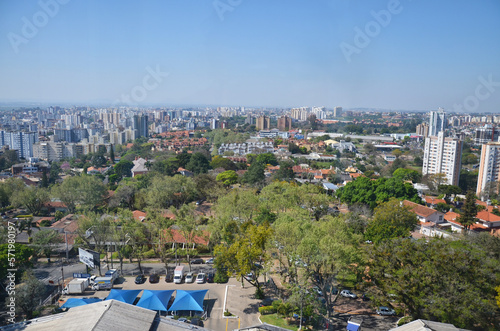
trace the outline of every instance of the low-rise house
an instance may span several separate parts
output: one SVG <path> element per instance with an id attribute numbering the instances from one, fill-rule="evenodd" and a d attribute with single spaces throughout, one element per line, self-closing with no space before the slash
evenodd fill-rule
<path id="1" fill-rule="evenodd" d="M 446 202 L 444 199 L 440 199 L 436 197 L 430 196 L 425 196 L 425 200 L 426 204 L 428 207 L 434 208 L 439 204 L 437 203 L 442 203 L 446 204 Z"/>
<path id="2" fill-rule="evenodd" d="M 444 214 L 436 210 L 416 203 L 404 199 L 403 204 L 411 209 L 410 210 L 414 212 L 421 223 L 432 222 L 437 224 L 444 222 Z"/>
<path id="3" fill-rule="evenodd" d="M 134 165 L 132 169 L 131 168 L 132 177 L 134 177 L 141 174 L 145 174 L 149 171 L 146 165 L 147 161 L 148 160 L 141 158 L 135 159 L 137 160 L 132 161 Z"/>

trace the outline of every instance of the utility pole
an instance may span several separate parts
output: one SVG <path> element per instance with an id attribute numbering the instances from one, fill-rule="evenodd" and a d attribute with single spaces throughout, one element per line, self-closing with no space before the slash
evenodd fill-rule
<path id="1" fill-rule="evenodd" d="M 65 235 L 66 251 L 66 262 L 68 262 L 69 258 L 68 245 L 67 234 L 66 230 L 64 233 Z"/>

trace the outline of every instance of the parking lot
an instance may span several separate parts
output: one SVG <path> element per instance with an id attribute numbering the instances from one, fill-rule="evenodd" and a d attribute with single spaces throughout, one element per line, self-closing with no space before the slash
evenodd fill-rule
<path id="1" fill-rule="evenodd" d="M 203 322 L 205 327 L 214 330 L 231 330 L 241 327 L 258 324 L 258 304 L 260 300 L 254 299 L 255 288 L 250 286 L 241 287 L 241 283 L 232 278 L 226 284 L 206 283 L 201 284 L 193 283 L 188 283 L 177 284 L 165 282 L 165 274 L 161 274 L 159 282 L 151 284 L 148 278 L 143 284 L 135 284 L 135 276 L 129 276 L 119 278 L 113 287 L 115 289 L 121 289 L 128 290 L 133 289 L 156 290 L 198 290 L 207 289 L 208 291 L 204 301 L 205 308 L 207 313 L 207 320 Z M 69 298 L 96 297 L 103 299 L 110 295 L 108 290 L 95 291 L 87 290 L 83 295 L 66 295 L 60 298 L 65 301 Z M 227 287 L 227 298 L 226 309 L 236 316 L 228 319 L 223 317 L 225 295 Z M 200 266 L 196 265 L 193 269 L 204 270 L 209 266 L 204 265 Z"/>

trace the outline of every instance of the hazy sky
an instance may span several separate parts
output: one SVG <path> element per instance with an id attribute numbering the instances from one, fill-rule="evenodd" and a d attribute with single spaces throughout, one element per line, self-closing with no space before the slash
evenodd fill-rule
<path id="1" fill-rule="evenodd" d="M 117 101 L 135 104 L 195 104 L 265 106 L 319 106 L 368 107 L 401 110 L 432 110 L 440 106 L 452 112 L 456 103 L 466 110 L 480 112 L 500 112 L 500 0 L 381 0 L 213 0 L 115 1 L 47 0 L 35 1 L 1 0 L 0 5 L 0 101 L 73 102 L 87 104 Z"/>

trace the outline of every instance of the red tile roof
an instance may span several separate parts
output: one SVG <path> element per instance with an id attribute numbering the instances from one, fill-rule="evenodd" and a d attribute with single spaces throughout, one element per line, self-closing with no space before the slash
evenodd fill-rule
<path id="1" fill-rule="evenodd" d="M 445 203 L 446 205 L 446 201 L 444 199 L 440 199 L 436 197 L 428 196 L 426 196 L 425 199 L 426 203 L 434 205 L 437 205 L 439 203 Z"/>
<path id="2" fill-rule="evenodd" d="M 138 210 L 134 210 L 132 213 L 135 220 L 140 221 L 142 222 L 146 217 L 146 213 Z"/>
<path id="3" fill-rule="evenodd" d="M 486 222 L 500 222 L 500 216 L 498 216 L 494 214 L 484 210 L 477 213 L 476 218 Z"/>
<path id="4" fill-rule="evenodd" d="M 426 218 L 434 213 L 438 212 L 437 210 L 421 205 L 418 204 L 404 199 L 403 203 L 406 207 L 407 206 L 411 208 L 409 209 L 419 216 Z"/>

